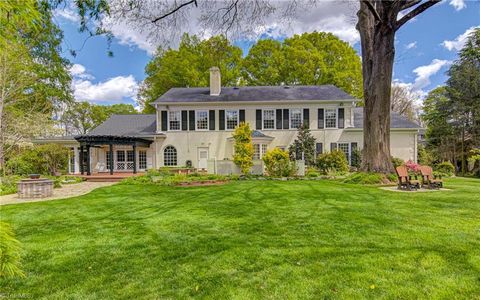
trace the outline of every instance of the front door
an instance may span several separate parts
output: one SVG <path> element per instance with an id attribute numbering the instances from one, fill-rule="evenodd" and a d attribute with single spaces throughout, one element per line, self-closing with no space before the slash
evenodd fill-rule
<path id="1" fill-rule="evenodd" d="M 208 148 L 198 148 L 198 169 L 207 169 L 207 161 L 209 156 L 209 152 Z"/>

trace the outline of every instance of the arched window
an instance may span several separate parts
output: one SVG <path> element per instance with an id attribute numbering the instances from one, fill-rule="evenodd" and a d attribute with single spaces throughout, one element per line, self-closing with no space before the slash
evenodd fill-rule
<path id="1" fill-rule="evenodd" d="M 164 165 L 167 166 L 176 166 L 177 164 L 177 151 L 175 147 L 171 146 L 167 146 L 164 150 Z"/>

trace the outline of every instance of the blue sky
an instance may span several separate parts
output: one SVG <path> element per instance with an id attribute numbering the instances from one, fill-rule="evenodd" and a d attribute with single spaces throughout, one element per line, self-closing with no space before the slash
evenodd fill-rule
<path id="1" fill-rule="evenodd" d="M 100 104 L 129 103 L 135 104 L 136 93 L 140 84 L 145 77 L 144 69 L 156 47 L 145 35 L 132 29 L 128 24 L 116 24 L 111 26 L 115 37 L 111 45 L 114 57 L 107 57 L 107 42 L 105 37 L 96 37 L 87 39 L 87 35 L 78 32 L 78 20 L 73 10 L 67 7 L 55 12 L 55 20 L 64 32 L 64 56 L 70 60 L 73 65 L 71 72 L 74 79 L 72 85 L 77 101 L 84 100 Z M 394 80 L 400 84 L 408 86 L 421 95 L 444 83 L 446 79 L 445 73 L 452 61 L 456 59 L 458 50 L 462 46 L 466 36 L 472 28 L 480 26 L 480 1 L 447 0 L 431 8 L 408 23 L 398 31 L 396 38 L 396 60 L 394 70 Z M 359 52 L 360 46 L 359 38 L 355 26 L 351 8 L 331 1 L 323 1 L 318 10 L 301 16 L 295 24 L 283 29 L 273 22 L 268 34 L 261 35 L 277 39 L 297 33 L 314 31 L 330 31 L 349 43 Z M 233 41 L 247 53 L 250 42 Z M 78 54 L 74 57 L 69 54 L 70 49 L 76 50 Z"/>

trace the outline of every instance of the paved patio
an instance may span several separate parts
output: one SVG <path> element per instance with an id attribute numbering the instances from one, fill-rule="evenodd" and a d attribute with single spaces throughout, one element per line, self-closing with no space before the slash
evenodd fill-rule
<path id="1" fill-rule="evenodd" d="M 64 185 L 60 188 L 56 188 L 53 192 L 53 196 L 45 198 L 37 199 L 19 199 L 16 194 L 0 196 L 0 205 L 13 204 L 32 202 L 47 201 L 74 197 L 86 194 L 97 188 L 108 186 L 115 184 L 117 182 L 94 182 L 86 181 L 81 183 Z"/>

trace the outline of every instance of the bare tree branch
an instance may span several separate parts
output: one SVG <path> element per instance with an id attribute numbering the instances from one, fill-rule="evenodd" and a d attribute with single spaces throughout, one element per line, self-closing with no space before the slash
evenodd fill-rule
<path id="1" fill-rule="evenodd" d="M 362 2 L 364 2 L 368 8 L 370 12 L 374 15 L 375 19 L 377 22 L 381 22 L 382 21 L 380 17 L 380 16 L 370 0 L 362 0 Z"/>
<path id="2" fill-rule="evenodd" d="M 423 0 L 404 0 L 402 5 L 401 4 L 400 10 L 404 10 L 414 6 L 420 3 Z"/>
<path id="3" fill-rule="evenodd" d="M 440 0 L 430 0 L 421 4 L 397 21 L 395 25 L 395 30 L 397 30 L 407 22 L 416 16 L 420 14 L 432 6 L 442 1 Z"/>
<path id="4" fill-rule="evenodd" d="M 194 4 L 195 4 L 196 7 L 198 7 L 197 0 L 192 0 L 187 2 L 186 2 L 180 5 L 171 11 L 163 15 L 158 17 L 153 20 L 152 19 L 152 23 L 155 23 L 173 14 L 178 11 L 182 8 L 189 5 Z"/>

